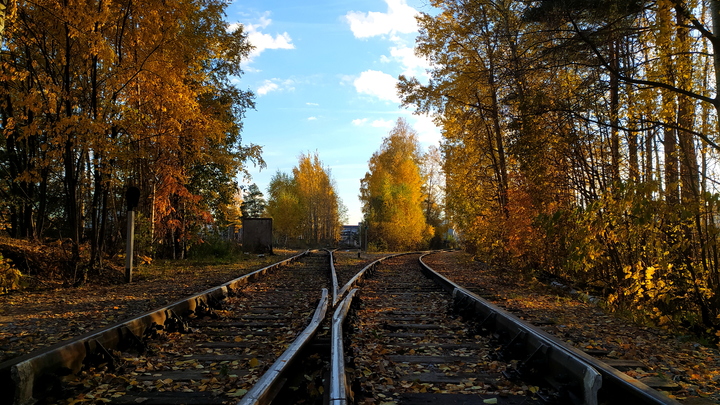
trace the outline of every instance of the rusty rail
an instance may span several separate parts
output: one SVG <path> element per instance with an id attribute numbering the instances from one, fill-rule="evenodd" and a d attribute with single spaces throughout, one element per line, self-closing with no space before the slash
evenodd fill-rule
<path id="1" fill-rule="evenodd" d="M 333 250 L 325 249 L 329 253 L 330 267 L 332 286 L 332 306 L 334 307 L 337 303 L 340 298 L 339 293 L 339 289 L 337 276 L 336 269 L 334 263 L 334 259 Z"/>

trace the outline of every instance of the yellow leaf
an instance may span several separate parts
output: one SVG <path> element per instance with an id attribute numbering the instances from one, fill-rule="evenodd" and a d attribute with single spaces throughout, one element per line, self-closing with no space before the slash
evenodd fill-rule
<path id="1" fill-rule="evenodd" d="M 484 399 L 483 402 L 485 404 L 497 404 L 497 398 L 492 398 L 488 399 Z"/>
<path id="2" fill-rule="evenodd" d="M 246 389 L 238 389 L 238 390 L 232 393 L 227 394 L 228 396 L 235 397 L 239 397 L 244 395 L 248 392 L 247 391 Z"/>
<path id="3" fill-rule="evenodd" d="M 249 366 L 250 368 L 254 368 L 258 366 L 259 364 L 259 362 L 257 358 L 253 358 L 249 360 Z"/>

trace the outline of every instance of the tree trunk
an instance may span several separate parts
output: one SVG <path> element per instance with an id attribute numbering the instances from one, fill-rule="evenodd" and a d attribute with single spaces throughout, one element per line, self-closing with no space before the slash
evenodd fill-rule
<path id="1" fill-rule="evenodd" d="M 619 81 L 617 75 L 611 73 L 610 78 L 610 128 L 611 164 L 611 176 L 614 189 L 620 183 L 620 152 L 619 129 Z M 618 52 L 619 41 L 616 40 L 611 43 L 610 65 L 614 71 L 619 71 L 619 50 Z"/>

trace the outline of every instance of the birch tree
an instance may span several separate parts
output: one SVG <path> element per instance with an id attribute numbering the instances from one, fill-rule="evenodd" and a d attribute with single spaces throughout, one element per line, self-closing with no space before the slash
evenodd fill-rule
<path id="1" fill-rule="evenodd" d="M 417 138 L 417 134 L 404 119 L 400 118 L 383 142 L 379 150 L 373 154 L 369 162 L 369 170 L 361 181 L 361 192 L 360 197 L 363 207 L 364 221 L 368 227 L 368 241 L 381 249 L 402 250 L 416 249 L 424 245 L 433 235 L 433 229 L 427 225 L 423 207 L 427 197 L 423 192 L 423 181 L 420 170 L 421 153 Z"/>

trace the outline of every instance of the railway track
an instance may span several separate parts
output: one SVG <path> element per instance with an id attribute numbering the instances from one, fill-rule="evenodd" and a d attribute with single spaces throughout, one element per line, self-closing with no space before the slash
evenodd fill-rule
<path id="1" fill-rule="evenodd" d="M 313 317 L 322 320 L 328 305 L 327 290 L 329 283 L 329 255 L 325 252 L 307 253 L 261 270 L 167 307 L 47 350 L 21 358 L 11 364 L 0 367 L 3 389 L 16 404 L 97 402 L 163 404 L 216 404 L 234 402 L 248 393 L 266 370 L 274 371 L 274 361 L 291 346 L 298 335 L 309 335 L 304 328 Z M 275 389 L 271 383 L 266 389 Z"/>
<path id="2" fill-rule="evenodd" d="M 558 349 L 567 353 L 572 357 L 590 366 L 601 376 L 594 402 L 606 404 L 679 404 L 679 402 L 660 393 L 657 389 L 665 389 L 677 384 L 660 378 L 647 378 L 640 380 L 630 376 L 647 367 L 641 361 L 607 357 L 612 351 L 600 349 L 577 342 L 570 344 L 574 339 L 567 329 L 548 318 L 547 311 L 529 308 L 525 310 L 510 308 L 503 310 L 486 300 L 503 302 L 503 300 L 486 289 L 476 274 L 470 274 L 466 271 L 445 266 L 441 261 L 435 261 L 436 255 L 427 255 L 421 262 L 426 272 L 443 285 L 456 296 L 456 306 L 464 306 L 476 315 L 484 316 L 483 320 L 502 333 L 517 333 L 519 324 L 527 325 L 527 329 L 544 340 L 557 342 Z M 444 276 L 451 276 L 464 286 L 460 287 Z M 607 318 L 602 312 L 594 312 L 597 318 Z M 494 317 L 498 310 L 505 313 L 502 318 Z M 603 329 L 593 332 L 603 334 Z M 588 335 L 585 331 L 580 335 Z M 513 319 L 508 323 L 506 319 Z M 619 327 L 617 324 L 610 327 Z"/>
<path id="3" fill-rule="evenodd" d="M 386 254 L 377 254 L 362 252 L 359 255 L 357 250 L 337 250 L 333 251 L 333 255 L 335 263 L 337 277 L 340 288 L 346 284 L 365 267 L 374 260 L 387 256 Z"/>
<path id="4" fill-rule="evenodd" d="M 332 369 L 341 375 L 331 382 L 331 403 L 335 405 L 350 403 L 422 404 L 437 403 L 478 404 L 490 403 L 507 404 L 629 404 L 680 404 L 609 365 L 593 358 L 472 293 L 437 273 L 420 258 L 419 263 L 409 256 L 387 260 L 376 271 L 356 276 L 347 290 L 364 279 L 362 288 L 353 290 L 334 313 L 333 332 L 340 343 L 334 346 Z M 352 324 L 343 324 L 342 318 L 354 297 L 359 297 L 361 303 Z M 341 370 L 345 366 L 344 355 L 351 357 L 347 370 Z M 348 326 L 357 332 L 347 334 Z"/>
<path id="5" fill-rule="evenodd" d="M 415 254 L 386 256 L 368 264 L 370 257 L 355 259 L 356 251 L 339 254 L 333 267 L 331 251 L 311 253 L 257 272 L 181 302 L 97 333 L 81 337 L 73 344 L 47 350 L 43 362 L 32 355 L 11 366 L 0 365 L 0 388 L 12 393 L 15 403 L 63 403 L 172 404 L 266 404 L 271 402 L 338 405 L 355 403 L 406 404 L 448 403 L 467 404 L 678 404 L 601 363 L 595 363 L 548 335 L 437 274 Z M 334 306 L 333 318 L 324 316 Z"/>
<path id="6" fill-rule="evenodd" d="M 139 358 L 132 358 L 124 367 L 125 375 L 139 382 L 132 391 L 116 397 L 112 402 L 122 404 L 177 404 L 186 403 L 220 404 L 245 396 L 260 378 L 291 344 L 310 321 L 321 298 L 321 289 L 328 287 L 328 256 L 322 253 L 310 253 L 308 257 L 267 276 L 261 281 L 246 285 L 223 303 L 222 309 L 200 314 L 187 321 L 187 333 L 174 333 L 152 339 L 149 344 L 149 353 Z M 120 383 L 116 389 L 123 390 L 124 380 L 117 374 L 113 380 Z M 267 393 L 258 391 L 257 396 L 261 397 Z"/>
<path id="7" fill-rule="evenodd" d="M 395 257 L 385 262 L 372 277 L 366 280 L 358 296 L 361 303 L 353 318 L 351 330 L 356 331 L 349 337 L 352 360 L 350 378 L 356 402 L 364 403 L 370 399 L 407 404 L 446 403 L 462 400 L 466 403 L 477 403 L 503 396 L 504 404 L 541 403 L 527 394 L 539 393 L 539 387 L 510 380 L 502 374 L 513 368 L 513 364 L 497 358 L 494 344 L 490 337 L 475 335 L 471 325 L 452 312 L 452 296 L 431 280 L 422 274 L 417 255 Z"/>

